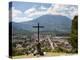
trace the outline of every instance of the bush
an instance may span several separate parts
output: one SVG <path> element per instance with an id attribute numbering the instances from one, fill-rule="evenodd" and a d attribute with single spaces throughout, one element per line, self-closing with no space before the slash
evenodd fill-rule
<path id="1" fill-rule="evenodd" d="M 22 49 L 14 48 L 12 51 L 12 56 L 15 56 L 24 55 L 24 49 Z"/>
<path id="2" fill-rule="evenodd" d="M 43 51 L 48 52 L 52 51 L 51 50 L 50 48 L 44 48 Z"/>

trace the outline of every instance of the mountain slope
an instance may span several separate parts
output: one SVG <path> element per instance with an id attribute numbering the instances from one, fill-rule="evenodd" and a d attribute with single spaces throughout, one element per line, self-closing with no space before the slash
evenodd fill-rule
<path id="1" fill-rule="evenodd" d="M 61 32 L 70 32 L 71 28 L 71 25 L 72 21 L 68 18 L 66 16 L 54 15 L 44 15 L 34 20 L 26 22 L 19 23 L 15 26 L 18 28 L 20 28 L 24 30 L 27 30 L 31 31 L 36 30 L 32 27 L 38 24 L 36 23 L 41 23 L 39 24 L 45 27 L 43 28 L 41 28 L 40 31 L 52 31 L 56 32 L 54 31 Z M 13 25 L 14 25 L 14 24 L 13 23 Z"/>

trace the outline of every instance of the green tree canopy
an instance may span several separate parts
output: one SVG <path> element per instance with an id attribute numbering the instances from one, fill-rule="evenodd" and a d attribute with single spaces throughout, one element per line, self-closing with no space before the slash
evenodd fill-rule
<path id="1" fill-rule="evenodd" d="M 71 39 L 70 39 L 74 52 L 77 53 L 78 51 L 78 16 L 75 16 L 72 21 L 72 25 L 71 34 Z"/>

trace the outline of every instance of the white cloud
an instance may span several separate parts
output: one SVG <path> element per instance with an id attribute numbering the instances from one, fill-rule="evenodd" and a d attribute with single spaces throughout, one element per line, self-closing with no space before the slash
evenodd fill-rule
<path id="1" fill-rule="evenodd" d="M 47 9 L 46 7 L 42 6 L 40 6 L 40 9 L 44 9 L 42 10 Z"/>
<path id="2" fill-rule="evenodd" d="M 41 16 L 46 14 L 59 15 L 66 16 L 72 19 L 74 16 L 78 14 L 78 8 L 73 6 L 65 5 L 57 4 L 59 5 L 52 4 L 51 7 L 47 8 L 46 8 L 43 6 L 42 6 L 38 8 L 42 10 L 37 10 L 36 7 L 33 7 L 27 10 L 26 9 L 23 13 L 22 11 L 17 9 L 14 7 L 12 7 L 12 13 L 13 21 L 18 22 L 29 21 Z"/>
<path id="3" fill-rule="evenodd" d="M 40 16 L 46 14 L 48 12 L 43 10 L 40 11 L 38 10 L 34 7 L 33 7 L 29 9 L 24 12 L 25 15 L 30 18 L 31 16 L 31 18 L 35 16 L 36 18 L 36 16 Z M 40 9 L 47 9 L 45 7 L 41 6 Z"/>
<path id="4" fill-rule="evenodd" d="M 23 13 L 19 10 L 15 9 L 15 7 L 12 7 L 12 17 L 15 18 L 17 16 L 21 15 Z"/>
<path id="5" fill-rule="evenodd" d="M 37 10 L 35 8 L 31 8 L 27 10 L 23 13 L 26 14 L 30 14 L 35 12 Z"/>
<path id="6" fill-rule="evenodd" d="M 24 13 L 20 10 L 14 8 L 16 7 L 12 7 L 12 21 L 17 22 L 21 22 L 33 20 L 33 18 L 30 18 L 24 15 Z M 29 11 L 31 11 L 30 9 Z"/>
<path id="7" fill-rule="evenodd" d="M 77 13 L 78 15 L 78 11 L 77 7 L 68 5 L 63 5 L 60 4 L 56 5 L 52 5 L 48 10 L 49 13 L 55 15 L 61 15 L 66 16 L 72 19 Z M 70 6 L 70 7 L 69 8 L 69 6 Z"/>
<path id="8" fill-rule="evenodd" d="M 34 19 L 33 18 L 21 17 L 17 17 L 13 18 L 13 22 L 14 21 L 19 23 L 20 22 L 30 21 Z"/>
<path id="9" fill-rule="evenodd" d="M 36 11 L 27 15 L 29 16 L 27 17 L 31 17 L 36 16 L 34 17 L 39 16 L 46 14 L 46 11 Z"/>

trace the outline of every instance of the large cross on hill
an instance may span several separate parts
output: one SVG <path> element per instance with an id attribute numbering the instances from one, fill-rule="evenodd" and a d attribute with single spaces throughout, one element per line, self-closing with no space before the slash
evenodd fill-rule
<path id="1" fill-rule="evenodd" d="M 42 50 L 41 49 L 41 45 L 39 41 L 39 28 L 43 28 L 45 26 L 40 26 L 38 22 L 37 26 L 33 26 L 33 28 L 38 28 L 38 42 L 36 46 L 37 50 L 37 53 L 35 53 L 43 56 L 44 54 Z M 35 55 L 35 54 L 34 53 L 34 55 Z"/>
<path id="2" fill-rule="evenodd" d="M 40 28 L 44 28 L 44 26 L 40 26 L 38 22 L 37 26 L 33 26 L 33 28 L 38 28 L 38 43 L 39 41 L 39 36 Z"/>

